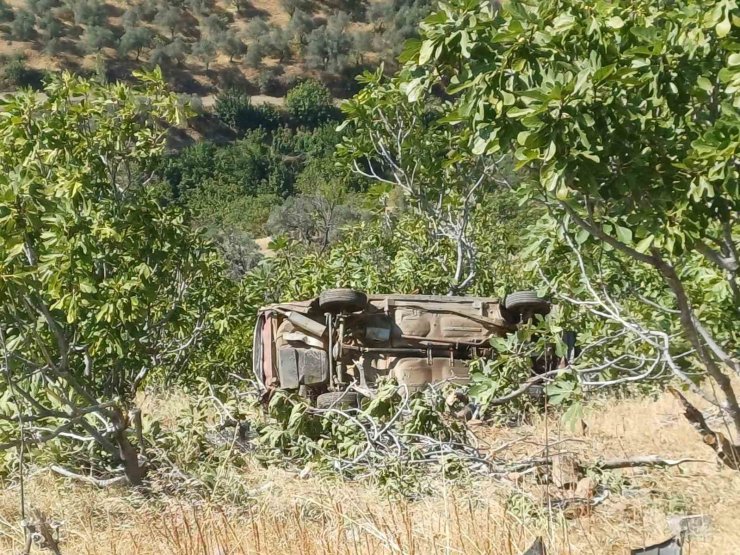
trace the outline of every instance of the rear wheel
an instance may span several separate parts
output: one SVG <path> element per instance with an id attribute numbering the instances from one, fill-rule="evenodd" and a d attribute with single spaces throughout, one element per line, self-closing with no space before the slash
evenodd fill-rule
<path id="1" fill-rule="evenodd" d="M 362 292 L 346 288 L 340 288 L 338 289 L 331 289 L 324 291 L 320 294 L 318 303 L 321 310 L 325 313 L 356 312 L 365 308 L 368 301 L 366 294 Z"/>
<path id="2" fill-rule="evenodd" d="M 346 409 L 359 408 L 359 396 L 356 392 L 350 391 L 345 391 L 341 392 L 330 392 L 319 395 L 316 400 L 316 404 L 317 408 L 322 409 L 334 408 L 341 409 Z"/>
<path id="3" fill-rule="evenodd" d="M 536 314 L 545 315 L 549 313 L 551 307 L 549 302 L 545 299 L 538 296 L 536 291 L 519 291 L 507 295 L 504 301 L 504 308 L 509 317 L 516 322 L 529 319 Z"/>

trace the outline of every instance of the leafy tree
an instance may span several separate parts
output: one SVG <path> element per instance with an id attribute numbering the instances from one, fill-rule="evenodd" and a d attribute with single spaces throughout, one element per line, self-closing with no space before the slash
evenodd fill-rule
<path id="1" fill-rule="evenodd" d="M 271 213 L 267 225 L 268 231 L 273 235 L 287 234 L 293 238 L 315 247 L 322 253 L 337 239 L 341 227 L 359 221 L 361 213 L 354 196 L 348 191 L 347 182 L 343 175 L 335 170 L 331 159 L 316 159 L 309 164 L 298 177 L 296 184 L 299 194 L 288 198 L 283 204 L 275 207 Z"/>
<path id="2" fill-rule="evenodd" d="M 141 19 L 141 7 L 137 4 L 126 9 L 121 19 L 124 29 L 127 31 L 138 28 L 139 23 Z"/>
<path id="3" fill-rule="evenodd" d="M 12 21 L 14 17 L 13 8 L 4 0 L 0 0 L 0 21 L 6 22 L 8 21 Z"/>
<path id="4" fill-rule="evenodd" d="M 262 127 L 266 129 L 273 129 L 280 124 L 280 115 L 271 106 L 253 106 L 249 96 L 240 90 L 230 89 L 219 94 L 216 99 L 214 110 L 218 118 L 227 125 L 236 131 L 243 132 L 247 130 Z"/>
<path id="5" fill-rule="evenodd" d="M 281 5 L 284 10 L 292 17 L 296 11 L 301 8 L 305 7 L 305 2 L 302 0 L 281 0 Z"/>
<path id="6" fill-rule="evenodd" d="M 314 127 L 336 117 L 336 110 L 333 105 L 333 100 L 330 91 L 322 84 L 314 80 L 307 80 L 292 88 L 286 95 L 286 107 L 290 116 L 297 124 Z"/>
<path id="7" fill-rule="evenodd" d="M 38 27 L 43 31 L 47 41 L 62 37 L 64 33 L 64 25 L 50 10 L 38 19 Z"/>
<path id="8" fill-rule="evenodd" d="M 13 40 L 24 41 L 32 40 L 35 36 L 35 26 L 36 18 L 34 14 L 26 10 L 21 9 L 15 12 L 15 17 L 10 26 L 10 36 Z"/>
<path id="9" fill-rule="evenodd" d="M 217 53 L 216 45 L 211 41 L 207 39 L 202 39 L 193 45 L 192 50 L 192 54 L 204 64 L 206 71 L 208 71 L 210 64 L 215 60 Z"/>
<path id="10" fill-rule="evenodd" d="M 25 88 L 40 89 L 42 86 L 43 73 L 35 69 L 29 68 L 23 58 L 15 58 L 6 64 L 3 70 L 3 81 L 7 86 L 17 88 Z"/>
<path id="11" fill-rule="evenodd" d="M 307 38 L 309 34 L 315 27 L 312 17 L 307 13 L 300 9 L 296 9 L 292 15 L 288 27 L 288 31 L 300 45 L 305 45 L 307 42 Z"/>
<path id="12" fill-rule="evenodd" d="M 73 0 L 72 7 L 75 23 L 84 25 L 101 27 L 105 25 L 107 20 L 107 16 L 105 6 L 100 0 Z"/>
<path id="13" fill-rule="evenodd" d="M 113 32 L 109 29 L 105 27 L 95 26 L 89 26 L 85 32 L 85 42 L 89 51 L 94 52 L 99 51 L 104 47 L 110 46 L 114 43 L 115 39 Z"/>
<path id="14" fill-rule="evenodd" d="M 520 188 L 523 198 L 535 198 L 548 208 L 529 255 L 547 253 L 544 276 L 552 287 L 588 315 L 599 338 L 626 338 L 618 347 L 624 352 L 641 353 L 633 366 L 605 364 L 618 374 L 613 380 L 597 376 L 588 382 L 617 383 L 644 380 L 667 368 L 675 378 L 696 389 L 696 372 L 706 372 L 712 383 L 697 391 L 716 404 L 712 388 L 720 392 L 722 411 L 740 434 L 740 408 L 728 374 L 740 371 L 735 349 L 738 331 L 726 324 L 740 305 L 738 270 L 740 194 L 734 152 L 738 146 L 740 62 L 733 47 L 739 35 L 737 7 L 722 1 L 696 3 L 691 0 L 638 6 L 626 1 L 591 6 L 575 0 L 517 0 L 492 11 L 487 3 L 445 6 L 427 20 L 420 41 L 410 44 L 403 59 L 408 60 L 396 87 L 410 102 L 420 102 L 434 85 L 456 96 L 438 120 L 461 150 L 485 157 L 513 150 L 518 166 L 533 176 Z"/>
<path id="15" fill-rule="evenodd" d="M 279 26 L 271 26 L 268 33 L 260 38 L 259 43 L 264 53 L 269 56 L 273 56 L 277 58 L 279 63 L 283 64 L 292 54 L 290 33 L 285 29 Z"/>
<path id="16" fill-rule="evenodd" d="M 218 14 L 214 13 L 205 18 L 205 26 L 207 33 L 211 40 L 218 41 L 223 33 L 225 33 L 227 29 L 227 22 Z"/>
<path id="17" fill-rule="evenodd" d="M 228 326 L 230 311 L 218 312 L 229 284 L 222 279 L 222 268 L 202 238 L 193 232 L 176 209 L 162 207 L 143 184 L 148 179 L 153 160 L 163 152 L 166 133 L 154 121 L 179 122 L 182 116 L 175 97 L 166 93 L 161 75 L 141 75 L 144 85 L 134 90 L 121 85 L 103 86 L 66 74 L 45 88 L 45 95 L 23 93 L 5 101 L 6 118 L 1 123 L 4 179 L 0 187 L 0 256 L 2 263 L 0 294 L 0 366 L 3 372 L 2 443 L 6 450 L 21 443 L 15 423 L 22 413 L 26 422 L 25 448 L 33 451 L 37 463 L 56 459 L 93 477 L 104 476 L 109 468 L 123 468 L 123 482 L 140 486 L 147 469 L 129 425 L 136 422 L 135 391 L 152 375 L 186 371 L 188 349 L 201 343 L 213 324 Z M 46 452 L 37 448 L 43 443 L 53 444 Z"/>
<path id="18" fill-rule="evenodd" d="M 213 8 L 213 0 L 189 0 L 189 5 L 192 12 L 196 14 L 201 16 L 205 16 L 209 15 Z"/>
<path id="19" fill-rule="evenodd" d="M 263 37 L 269 33 L 270 28 L 266 21 L 262 17 L 258 17 L 250 20 L 245 30 L 245 37 L 252 43 L 259 42 Z"/>
<path id="20" fill-rule="evenodd" d="M 306 52 L 306 60 L 310 67 L 336 72 L 340 72 L 347 66 L 347 58 L 352 49 L 352 39 L 347 30 L 350 20 L 349 16 L 343 12 L 338 12 L 327 19 L 326 25 L 313 30 L 307 39 Z"/>
<path id="21" fill-rule="evenodd" d="M 264 56 L 264 49 L 260 43 L 253 43 L 248 46 L 244 59 L 246 66 L 252 68 L 257 68 L 261 67 Z"/>
<path id="22" fill-rule="evenodd" d="M 257 83 L 260 94 L 267 95 L 276 95 L 280 87 L 279 78 L 280 73 L 278 69 L 274 68 L 264 68 L 258 75 Z"/>
<path id="23" fill-rule="evenodd" d="M 26 4 L 29 10 L 36 15 L 41 16 L 51 13 L 51 9 L 55 7 L 59 4 L 58 0 L 26 0 Z"/>
<path id="24" fill-rule="evenodd" d="M 45 53 L 51 56 L 55 56 L 61 53 L 63 48 L 60 38 L 52 38 L 47 40 L 43 50 Z"/>
<path id="25" fill-rule="evenodd" d="M 209 230 L 207 236 L 213 241 L 227 265 L 229 277 L 236 281 L 240 280 L 262 260 L 262 255 L 252 236 L 248 232 L 231 227 L 224 229 Z"/>
<path id="26" fill-rule="evenodd" d="M 153 37 L 151 31 L 145 27 L 133 27 L 127 29 L 120 39 L 119 44 L 119 52 L 125 56 L 132 52 L 135 52 L 135 59 L 138 61 L 143 50 L 150 47 L 152 42 Z"/>
<path id="27" fill-rule="evenodd" d="M 165 54 L 169 60 L 174 60 L 178 66 L 182 66 L 189 51 L 189 46 L 182 38 L 177 37 L 164 47 Z"/>
<path id="28" fill-rule="evenodd" d="M 234 58 L 242 56 L 247 52 L 247 48 L 243 41 L 239 37 L 235 31 L 230 30 L 225 36 L 221 44 L 222 49 L 229 57 L 229 62 L 233 62 Z"/>
<path id="29" fill-rule="evenodd" d="M 157 13 L 154 19 L 154 23 L 159 26 L 168 29 L 170 33 L 170 39 L 173 40 L 176 32 L 182 27 L 183 21 L 181 10 L 173 6 L 169 6 L 157 12 Z"/>

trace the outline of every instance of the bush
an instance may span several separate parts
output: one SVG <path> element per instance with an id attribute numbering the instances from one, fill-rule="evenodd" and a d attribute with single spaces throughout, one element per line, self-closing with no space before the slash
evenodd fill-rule
<path id="1" fill-rule="evenodd" d="M 13 8 L 4 0 L 0 0 L 0 21 L 5 22 L 12 21 L 14 17 Z"/>
<path id="2" fill-rule="evenodd" d="M 34 14 L 25 10 L 19 10 L 15 15 L 15 17 L 10 27 L 10 35 L 13 40 L 22 41 L 28 41 L 33 39 L 35 35 L 35 29 L 34 29 L 36 18 Z"/>
<path id="3" fill-rule="evenodd" d="M 266 95 L 277 96 L 281 89 L 281 84 L 278 76 L 283 73 L 281 68 L 268 68 L 261 71 L 258 77 L 257 82 L 260 94 Z"/>
<path id="4" fill-rule="evenodd" d="M 292 88 L 286 95 L 286 107 L 291 118 L 296 125 L 302 125 L 310 127 L 314 127 L 338 117 L 338 111 L 334 105 L 330 91 L 322 84 L 315 80 L 307 80 Z"/>
<path id="5" fill-rule="evenodd" d="M 6 86 L 13 88 L 31 88 L 39 91 L 43 85 L 43 81 L 44 73 L 38 70 L 34 69 L 28 67 L 23 59 L 18 58 L 9 62 L 3 69 L 3 80 Z"/>
<path id="6" fill-rule="evenodd" d="M 113 32 L 108 28 L 100 26 L 89 26 L 85 33 L 85 42 L 89 52 L 96 52 L 101 50 L 101 49 L 112 45 L 115 39 Z"/>
<path id="7" fill-rule="evenodd" d="M 234 130 L 241 132 L 251 129 L 263 128 L 268 130 L 276 128 L 280 123 L 280 115 L 273 106 L 252 106 L 250 97 L 241 91 L 231 89 L 217 95 L 214 111 L 220 120 Z"/>
<path id="8" fill-rule="evenodd" d="M 91 26 L 105 26 L 107 19 L 105 5 L 98 0 L 77 0 L 73 5 L 73 10 L 75 23 Z"/>

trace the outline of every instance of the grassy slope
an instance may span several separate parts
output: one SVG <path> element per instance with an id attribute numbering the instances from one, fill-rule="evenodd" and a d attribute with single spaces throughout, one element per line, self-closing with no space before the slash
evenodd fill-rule
<path id="1" fill-rule="evenodd" d="M 589 514 L 567 520 L 559 516 L 531 518 L 516 510 L 506 512 L 506 502 L 515 491 L 524 491 L 535 499 L 547 500 L 547 490 L 528 475 L 510 475 L 502 480 L 481 480 L 464 487 L 447 487 L 440 482 L 439 494 L 414 502 L 391 501 L 369 486 L 315 477 L 304 479 L 283 471 L 262 468 L 247 456 L 242 470 L 225 470 L 215 496 L 221 498 L 234 479 L 246 482 L 254 492 L 254 504 L 238 506 L 206 499 L 145 498 L 122 490 L 103 491 L 38 473 L 29 481 L 28 501 L 62 522 L 63 553 L 86 554 L 180 555 L 193 554 L 275 554 L 476 553 L 518 555 L 538 534 L 548 538 L 548 554 L 625 554 L 628 549 L 669 537 L 668 515 L 702 513 L 710 515 L 713 522 L 708 535 L 690 542 L 691 555 L 728 555 L 740 553 L 740 474 L 715 465 L 712 451 L 704 446 L 680 414 L 677 404 L 666 395 L 660 399 L 612 401 L 592 406 L 585 419 L 587 431 L 572 432 L 552 418 L 515 428 L 479 428 L 477 433 L 494 448 L 518 439 L 515 449 L 496 456 L 540 455 L 547 436 L 555 451 L 573 451 L 583 460 L 656 454 L 669 458 L 692 457 L 710 462 L 684 464 L 680 468 L 616 470 L 612 478 L 624 485 L 623 493 L 612 495 Z M 17 487 L 0 494 L 0 552 L 18 552 L 21 546 Z M 169 399 L 150 399 L 147 406 L 166 416 L 171 424 L 187 399 L 180 396 Z M 550 495 L 564 495 L 551 489 Z"/>

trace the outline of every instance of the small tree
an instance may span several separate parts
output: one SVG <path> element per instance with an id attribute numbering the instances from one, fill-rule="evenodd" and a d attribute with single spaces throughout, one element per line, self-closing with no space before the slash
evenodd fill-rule
<path id="1" fill-rule="evenodd" d="M 75 23 L 91 26 L 104 26 L 107 20 L 107 16 L 105 6 L 100 0 L 76 0 L 72 6 L 74 15 Z"/>
<path id="2" fill-rule="evenodd" d="M 208 35 L 211 40 L 218 41 L 226 31 L 227 27 L 227 22 L 218 14 L 214 13 L 205 18 L 205 28 Z"/>
<path id="3" fill-rule="evenodd" d="M 0 0 L 0 21 L 5 22 L 12 21 L 14 17 L 13 8 L 4 0 Z"/>
<path id="4" fill-rule="evenodd" d="M 305 6 L 305 2 L 302 0 L 281 0 L 281 5 L 284 10 L 291 16 L 299 9 L 303 8 Z"/>
<path id="5" fill-rule="evenodd" d="M 267 55 L 276 57 L 281 65 L 292 55 L 291 44 L 291 37 L 289 32 L 285 29 L 279 26 L 271 26 L 268 33 L 259 39 L 259 43 L 263 48 L 263 52 Z"/>
<path id="6" fill-rule="evenodd" d="M 1 446 L 5 450 L 24 444 L 39 464 L 61 462 L 103 484 L 111 467 L 124 471 L 112 482 L 141 485 L 147 468 L 138 451 L 143 447 L 129 428 L 138 421 L 134 395 L 151 373 L 167 371 L 183 372 L 192 346 L 198 345 L 217 314 L 208 312 L 228 285 L 221 277 L 221 268 L 205 244 L 175 210 L 162 207 L 146 185 L 155 158 L 163 152 L 166 132 L 154 123 L 161 120 L 174 124 L 183 120 L 176 98 L 166 93 L 161 75 L 142 76 L 147 84 L 136 91 L 120 85 L 104 86 L 65 75 L 43 94 L 25 94 L 5 101 L 2 128 L 3 173 L 6 177 L 0 185 L 0 223 L 2 227 L 0 291 L 0 365 L 4 378 L 0 383 L 0 393 L 7 401 L 0 408 L 3 422 L 24 422 L 9 438 L 4 432 Z M 37 449 L 51 442 L 53 449 Z"/>
<path id="7" fill-rule="evenodd" d="M 337 112 L 330 92 L 324 85 L 315 80 L 309 79 L 297 85 L 288 91 L 286 98 L 286 107 L 290 116 L 296 124 L 314 127 L 323 123 L 335 117 Z"/>
<path id="8" fill-rule="evenodd" d="M 209 15 L 213 7 L 213 0 L 189 0 L 188 4 L 192 12 L 202 17 Z"/>
<path id="9" fill-rule="evenodd" d="M 139 61 L 142 51 L 146 48 L 150 47 L 152 42 L 153 37 L 151 31 L 145 27 L 135 27 L 127 29 L 125 33 L 121 37 L 119 43 L 119 51 L 121 55 L 126 56 L 131 52 L 135 52 L 135 59 Z"/>
<path id="10" fill-rule="evenodd" d="M 36 16 L 32 13 L 26 10 L 18 10 L 15 14 L 15 18 L 11 24 L 10 29 L 10 35 L 13 40 L 24 41 L 28 41 L 33 39 L 35 35 L 35 28 Z"/>
<path id="11" fill-rule="evenodd" d="M 130 6 L 124 13 L 121 20 L 124 28 L 126 31 L 143 27 L 138 27 L 141 17 L 141 9 L 139 5 Z"/>
<path id="12" fill-rule="evenodd" d="M 261 67 L 264 56 L 264 49 L 260 43 L 253 43 L 247 47 L 244 59 L 244 63 L 251 68 L 257 68 Z"/>
<path id="13" fill-rule="evenodd" d="M 173 40 L 176 32 L 181 28 L 183 22 L 181 10 L 173 6 L 169 6 L 157 12 L 157 14 L 154 19 L 154 23 L 159 26 L 168 29 L 170 33 L 170 39 Z"/>
<path id="14" fill-rule="evenodd" d="M 51 13 L 51 9 L 55 7 L 59 4 L 58 0 L 26 0 L 26 4 L 31 12 L 39 16 L 42 16 Z"/>
<path id="15" fill-rule="evenodd" d="M 211 41 L 207 39 L 202 39 L 194 45 L 192 49 L 193 55 L 205 65 L 206 72 L 208 71 L 210 65 L 216 57 L 217 51 L 216 45 Z"/>
<path id="16" fill-rule="evenodd" d="M 64 24 L 50 11 L 39 18 L 38 23 L 38 27 L 43 31 L 47 41 L 61 37 L 64 33 Z"/>
<path id="17" fill-rule="evenodd" d="M 94 26 L 89 26 L 85 32 L 85 44 L 90 52 L 99 52 L 102 48 L 110 46 L 114 43 L 115 37 L 112 31 L 106 27 Z"/>
<path id="18" fill-rule="evenodd" d="M 252 124 L 257 110 L 252 106 L 250 97 L 242 91 L 238 90 L 232 88 L 222 92 L 216 97 L 214 112 L 218 119 L 235 131 L 243 131 L 249 128 L 259 126 Z"/>
<path id="19" fill-rule="evenodd" d="M 167 56 L 170 60 L 174 60 L 178 66 L 182 66 L 189 51 L 189 47 L 187 43 L 179 37 L 176 37 L 172 42 L 165 46 L 165 51 Z"/>
<path id="20" fill-rule="evenodd" d="M 230 30 L 226 35 L 221 43 L 222 50 L 229 56 L 229 62 L 232 63 L 235 57 L 243 56 L 246 52 L 247 48 L 243 41 L 239 37 L 235 31 Z"/>

